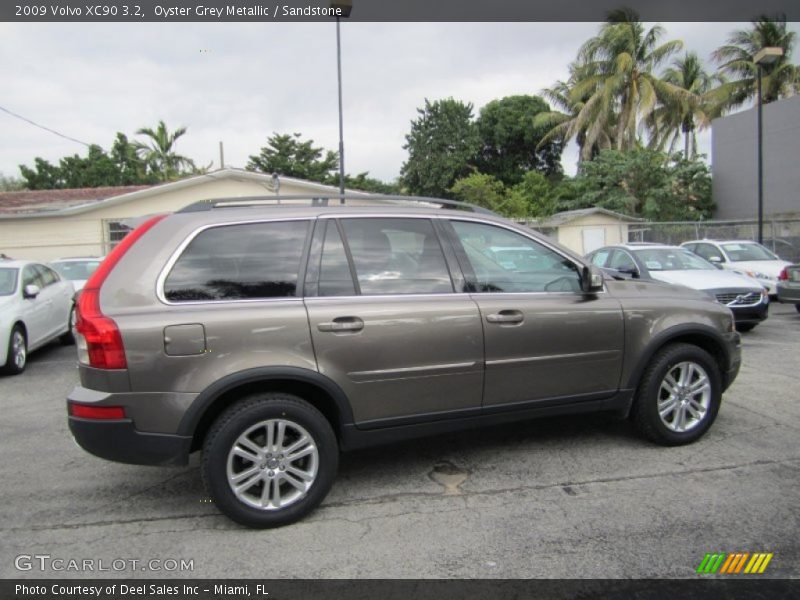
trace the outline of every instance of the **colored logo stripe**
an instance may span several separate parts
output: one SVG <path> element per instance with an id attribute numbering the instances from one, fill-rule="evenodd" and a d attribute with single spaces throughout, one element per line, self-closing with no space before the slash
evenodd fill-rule
<path id="1" fill-rule="evenodd" d="M 696 571 L 699 574 L 713 574 L 717 573 L 724 574 L 759 574 L 763 573 L 774 555 L 773 553 L 759 553 L 738 552 L 734 553 L 706 553 Z"/>

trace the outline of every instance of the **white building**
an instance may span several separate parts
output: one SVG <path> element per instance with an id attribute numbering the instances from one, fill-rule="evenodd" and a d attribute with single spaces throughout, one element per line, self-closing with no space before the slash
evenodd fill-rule
<path id="1" fill-rule="evenodd" d="M 74 256 L 100 256 L 106 254 L 129 230 L 121 223 L 126 219 L 152 214 L 176 211 L 198 200 L 273 195 L 337 196 L 338 188 L 294 178 L 279 176 L 276 181 L 271 175 L 232 168 L 227 168 L 161 185 L 8 192 L 0 194 L 0 253 L 19 259 L 49 260 Z M 348 190 L 347 194 L 363 194 Z"/>

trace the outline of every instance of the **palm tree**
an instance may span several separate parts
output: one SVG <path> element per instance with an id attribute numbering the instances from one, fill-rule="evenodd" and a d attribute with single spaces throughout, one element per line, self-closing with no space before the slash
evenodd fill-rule
<path id="1" fill-rule="evenodd" d="M 573 92 L 577 74 L 581 68 L 577 62 L 570 65 L 570 79 L 566 82 L 558 80 L 552 87 L 542 90 L 542 94 L 557 110 L 539 113 L 534 120 L 533 126 L 546 132 L 537 147 L 541 147 L 553 141 L 565 142 L 574 138 L 579 146 L 579 163 L 585 160 L 591 160 L 601 149 L 612 147 L 612 138 L 604 119 L 597 119 L 593 122 L 589 122 L 589 113 L 583 110 L 588 96 L 580 97 Z"/>
<path id="2" fill-rule="evenodd" d="M 753 21 L 751 29 L 734 31 L 728 38 L 728 43 L 722 46 L 712 53 L 712 58 L 719 63 L 719 70 L 730 77 L 730 81 L 720 86 L 715 94 L 715 98 L 722 109 L 730 109 L 741 105 L 754 98 L 757 92 L 758 69 L 753 60 L 753 56 L 764 47 L 779 47 L 783 49 L 783 56 L 772 65 L 763 65 L 763 102 L 768 103 L 797 93 L 800 82 L 800 68 L 790 62 L 796 38 L 795 32 L 787 31 L 785 15 L 774 18 L 762 16 Z"/>
<path id="3" fill-rule="evenodd" d="M 160 120 L 156 129 L 142 128 L 136 131 L 136 135 L 144 135 L 150 139 L 149 144 L 135 142 L 136 151 L 142 159 L 146 161 L 150 169 L 157 174 L 162 181 L 167 181 L 180 175 L 187 170 L 194 170 L 194 164 L 192 160 L 174 152 L 174 147 L 177 140 L 186 133 L 187 127 L 180 127 L 173 132 L 169 132 L 163 120 Z"/>
<path id="4" fill-rule="evenodd" d="M 586 115 L 587 132 L 613 126 L 613 142 L 617 149 L 624 150 L 637 147 L 640 122 L 647 120 L 660 103 L 676 102 L 688 94 L 674 84 L 664 81 L 654 74 L 661 63 L 684 46 L 680 39 L 659 43 L 665 29 L 657 25 L 646 31 L 636 12 L 630 9 L 620 9 L 612 12 L 596 37 L 586 41 L 579 53 L 579 67 L 575 84 L 571 91 L 573 98 L 588 98 L 579 113 Z"/>
<path id="5" fill-rule="evenodd" d="M 672 66 L 663 72 L 662 80 L 683 90 L 683 94 L 666 97 L 658 107 L 651 114 L 648 124 L 650 130 L 651 146 L 662 150 L 668 146 L 670 153 L 674 152 L 682 135 L 684 147 L 684 157 L 688 159 L 697 156 L 696 130 L 708 127 L 712 118 L 719 116 L 717 107 L 710 101 L 710 94 L 716 85 L 724 82 L 722 75 L 711 75 L 706 72 L 701 61 L 696 53 L 687 52 L 684 57 L 675 59 Z"/>

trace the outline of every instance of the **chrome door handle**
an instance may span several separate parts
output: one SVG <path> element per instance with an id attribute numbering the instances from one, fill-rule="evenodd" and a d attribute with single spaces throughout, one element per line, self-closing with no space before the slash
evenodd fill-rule
<path id="1" fill-rule="evenodd" d="M 503 310 L 498 313 L 488 314 L 485 319 L 490 323 L 503 324 L 518 324 L 523 322 L 524 318 L 523 313 L 517 310 Z"/>
<path id="2" fill-rule="evenodd" d="M 335 319 L 331 322 L 318 323 L 317 327 L 320 332 L 348 332 L 361 331 L 364 327 L 364 322 L 360 318 L 354 317 L 341 317 Z"/>

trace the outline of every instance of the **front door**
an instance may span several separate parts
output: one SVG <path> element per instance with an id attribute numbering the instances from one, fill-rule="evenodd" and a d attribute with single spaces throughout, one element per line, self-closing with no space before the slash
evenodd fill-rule
<path id="1" fill-rule="evenodd" d="M 419 418 L 430 419 L 432 413 L 440 413 L 441 419 L 480 411 L 483 382 L 483 335 L 480 315 L 476 305 L 466 293 L 456 293 L 440 240 L 431 220 L 426 218 L 355 218 L 319 219 L 310 257 L 305 292 L 311 334 L 319 370 L 340 385 L 350 401 L 356 423 L 363 427 L 397 424 Z"/>
<path id="2" fill-rule="evenodd" d="M 549 401 L 572 401 L 589 400 L 611 395 L 618 390 L 623 356 L 623 315 L 619 303 L 605 292 L 589 295 L 581 293 L 579 271 L 575 262 L 533 238 L 503 227 L 464 220 L 452 220 L 454 241 L 460 242 L 459 256 L 474 290 L 472 297 L 480 308 L 485 334 L 485 359 L 486 363 L 484 407 L 525 403 L 541 406 Z"/>

